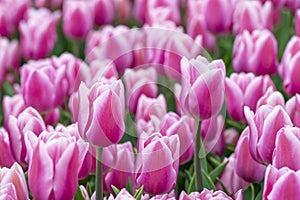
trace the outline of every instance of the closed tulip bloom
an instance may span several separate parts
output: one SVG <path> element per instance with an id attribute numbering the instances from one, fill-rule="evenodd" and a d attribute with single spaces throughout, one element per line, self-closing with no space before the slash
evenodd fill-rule
<path id="1" fill-rule="evenodd" d="M 124 91 L 124 86 L 120 80 L 107 80 L 107 82 L 96 82 L 91 88 L 87 88 L 87 87 L 83 82 L 80 84 L 78 96 L 78 105 L 73 105 L 78 109 L 77 113 L 78 126 L 79 132 L 82 138 L 87 141 L 96 146 L 105 147 L 119 142 L 122 137 L 124 133 L 125 128 L 124 119 L 125 112 Z"/>
<path id="2" fill-rule="evenodd" d="M 18 117 L 10 116 L 8 120 L 7 127 L 11 149 L 11 151 L 16 161 L 23 166 L 26 166 L 28 160 L 26 159 L 27 155 L 27 150 L 25 144 L 25 133 L 28 131 L 32 131 L 35 135 L 39 135 L 42 131 L 46 129 L 44 122 L 42 118 L 38 112 L 33 108 L 31 107 L 27 107 L 23 112 L 18 115 Z"/>
<path id="3" fill-rule="evenodd" d="M 227 190 L 229 194 L 234 195 L 238 190 L 246 188 L 249 184 L 249 183 L 244 180 L 240 177 L 238 175 L 234 167 L 234 164 L 235 160 L 233 155 L 228 158 L 225 158 L 223 162 L 228 162 L 221 176 L 220 175 L 220 179 Z M 222 190 L 222 188 L 221 184 L 217 183 L 216 186 L 217 189 Z"/>
<path id="4" fill-rule="evenodd" d="M 245 180 L 249 182 L 258 182 L 262 181 L 263 178 L 265 173 L 266 167 L 253 159 L 250 153 L 249 144 L 249 128 L 247 127 L 242 133 L 238 141 L 234 154 L 234 166 L 237 174 Z"/>
<path id="5" fill-rule="evenodd" d="M 9 97 L 11 96 L 4 96 L 3 103 L 4 120 L 4 124 L 6 128 L 9 118 L 10 115 L 17 117 L 26 107 L 22 94 L 14 94 L 16 95 Z"/>
<path id="6" fill-rule="evenodd" d="M 184 57 L 181 61 L 182 83 L 182 88 L 180 97 L 180 101 L 184 111 L 189 114 L 200 119 L 206 119 L 211 117 L 215 115 L 220 111 L 223 104 L 224 96 L 224 90 L 225 68 L 224 62 L 221 60 L 216 60 L 210 63 L 203 57 L 200 56 L 195 59 L 188 60 Z"/>
<path id="7" fill-rule="evenodd" d="M 242 1 L 238 3 L 233 15 L 233 30 L 234 34 L 238 34 L 243 32 L 245 30 L 249 30 L 247 31 L 252 32 L 257 29 L 267 29 L 272 30 L 273 24 L 273 8 L 272 3 L 268 1 L 264 4 L 260 4 L 262 3 L 258 1 Z"/>
<path id="8" fill-rule="evenodd" d="M 263 199 L 270 200 L 285 200 L 283 199 L 295 200 L 299 198 L 300 176 L 300 171 L 294 171 L 288 168 L 289 167 L 284 167 L 280 169 L 277 169 L 271 165 L 270 164 L 267 168 L 265 176 L 263 195 Z"/>
<path id="9" fill-rule="evenodd" d="M 23 200 L 29 199 L 28 194 L 27 186 L 23 170 L 21 166 L 16 163 L 15 163 L 9 168 L 2 168 L 0 171 L 0 188 L 8 184 L 12 184 L 15 190 L 15 193 L 17 197 L 17 199 L 25 199 Z"/>
<path id="10" fill-rule="evenodd" d="M 273 74 L 277 71 L 278 60 L 277 59 L 277 42 L 273 34 L 268 30 L 264 29 L 262 30 L 256 30 L 251 33 L 246 30 L 240 34 L 236 36 L 234 43 L 233 50 L 233 56 L 232 61 L 234 70 L 237 72 L 252 72 L 256 75 Z"/>
<path id="11" fill-rule="evenodd" d="M 147 68 L 149 69 L 140 69 L 138 70 L 126 69 L 124 74 L 124 78 L 126 89 L 126 95 L 127 105 L 131 113 L 135 113 L 137 108 L 137 104 L 139 99 L 142 94 L 146 95 L 148 97 L 152 98 L 156 97 L 158 88 L 157 87 L 157 75 L 155 69 L 151 68 Z"/>
<path id="12" fill-rule="evenodd" d="M 94 20 L 95 24 L 100 25 L 108 24 L 113 22 L 115 13 L 114 8 L 114 1 L 110 0 L 95 0 L 94 11 L 95 9 Z"/>
<path id="13" fill-rule="evenodd" d="M 129 22 L 130 18 L 131 18 L 132 8 L 132 1 L 130 0 L 114 0 L 115 9 L 116 13 L 117 19 L 119 22 L 124 24 L 128 22 Z"/>
<path id="14" fill-rule="evenodd" d="M 270 105 L 274 107 L 278 105 L 285 107 L 285 101 L 283 95 L 278 91 L 273 91 L 273 88 L 269 87 L 267 91 L 258 101 L 256 107 L 256 111 L 260 106 L 265 105 Z"/>
<path id="15" fill-rule="evenodd" d="M 91 29 L 92 31 L 94 20 L 94 5 L 93 1 L 73 0 L 68 0 L 63 2 L 63 30 L 66 35 L 67 36 L 71 38 L 78 39 L 83 39 L 87 34 Z"/>
<path id="16" fill-rule="evenodd" d="M 235 6 L 235 0 L 205 0 L 203 10 L 204 8 L 204 19 L 206 23 L 208 30 L 214 33 L 220 33 L 229 32 L 232 26 L 232 17 Z M 213 16 L 212 13 L 216 13 Z"/>
<path id="17" fill-rule="evenodd" d="M 272 165 L 277 168 L 280 169 L 280 168 L 285 166 L 291 169 L 296 171 L 300 169 L 300 164 L 298 159 L 300 155 L 300 152 L 298 146 L 300 142 L 300 129 L 297 127 L 286 126 L 286 127 L 281 128 L 278 132 L 276 137 L 275 146 L 273 154 L 273 160 Z"/>
<path id="18" fill-rule="evenodd" d="M 107 79 L 114 78 L 118 79 L 119 75 L 118 73 L 115 65 L 114 62 L 108 59 L 103 59 L 105 60 L 95 60 L 90 63 L 90 81 L 88 81 L 88 85 L 90 86 L 94 83 L 102 79 L 103 77 Z"/>
<path id="19" fill-rule="evenodd" d="M 269 87 L 271 91 L 275 91 L 276 89 L 274 84 L 271 79 L 269 75 L 261 76 L 256 76 L 252 73 L 232 73 L 228 79 L 227 76 L 225 82 L 226 98 L 226 102 L 227 110 L 231 118 L 234 120 L 241 122 L 245 120 L 244 113 L 244 106 L 248 106 L 255 111 L 257 106 L 257 103 L 263 95 L 265 95 Z"/>
<path id="20" fill-rule="evenodd" d="M 284 51 L 284 53 L 282 57 L 281 64 L 279 68 L 279 73 L 281 77 L 283 80 L 283 85 L 284 91 L 290 95 L 295 95 L 295 94 L 300 92 L 300 86 L 299 82 L 300 72 L 298 68 L 298 64 L 300 60 L 300 51 L 299 53 L 300 47 L 300 37 L 294 36 L 293 36 L 288 43 Z"/>
<path id="21" fill-rule="evenodd" d="M 5 167 L 10 167 L 14 164 L 15 160 L 11 150 L 9 138 L 7 131 L 4 128 L 0 128 L 0 153 L 1 151 L 0 158 L 0 166 Z"/>
<path id="22" fill-rule="evenodd" d="M 295 96 L 289 99 L 286 103 L 286 110 L 290 117 L 294 125 L 300 128 L 300 95 L 298 94 L 295 95 Z"/>
<path id="23" fill-rule="evenodd" d="M 154 134 L 146 140 L 142 148 L 141 152 L 139 152 L 137 158 L 136 173 L 136 177 L 137 187 L 144 185 L 144 191 L 153 195 L 160 194 L 168 192 L 175 187 L 178 173 L 179 159 L 179 149 L 180 147 L 179 138 L 177 135 L 169 136 L 162 136 L 159 134 Z"/>
<path id="24" fill-rule="evenodd" d="M 75 137 L 68 137 L 59 132 L 49 132 L 45 131 L 37 138 L 28 131 L 28 136 L 26 145 L 30 150 L 28 174 L 28 178 L 29 188 L 33 197 L 38 200 L 41 199 L 71 199 L 75 196 L 78 185 L 78 176 L 79 170 L 83 162 L 87 149 L 84 143 L 77 141 Z"/>
<path id="25" fill-rule="evenodd" d="M 287 125 L 292 125 L 291 119 L 284 109 L 280 106 L 273 107 L 269 105 L 263 105 L 257 110 L 255 114 L 248 108 L 250 107 L 245 107 L 244 112 L 245 112 L 245 116 L 249 126 L 249 142 L 250 152 L 252 156 L 255 160 L 264 164 L 272 163 L 272 157 L 275 146 L 276 135 L 279 129 Z"/>
<path id="26" fill-rule="evenodd" d="M 46 57 L 53 49 L 57 39 L 57 34 L 56 32 L 57 28 L 57 24 L 61 14 L 57 11 L 53 13 L 49 10 L 45 8 L 43 8 L 36 10 L 32 8 L 28 10 L 27 15 L 24 20 L 19 24 L 19 29 L 21 36 L 20 42 L 21 41 L 22 52 L 25 59 L 38 59 Z"/>

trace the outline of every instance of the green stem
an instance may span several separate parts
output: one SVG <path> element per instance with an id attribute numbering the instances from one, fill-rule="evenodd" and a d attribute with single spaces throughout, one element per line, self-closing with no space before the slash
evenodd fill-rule
<path id="1" fill-rule="evenodd" d="M 96 199 L 99 200 L 103 200 L 103 195 L 102 178 L 102 165 L 101 161 L 102 157 L 102 147 L 97 147 L 96 164 Z"/>
<path id="2" fill-rule="evenodd" d="M 195 181 L 195 187 L 196 191 L 201 192 L 203 189 L 202 179 L 201 162 L 200 152 L 201 144 L 201 134 L 200 136 L 201 128 L 201 121 L 199 121 L 197 131 L 195 136 L 194 157 L 194 163 Z"/>

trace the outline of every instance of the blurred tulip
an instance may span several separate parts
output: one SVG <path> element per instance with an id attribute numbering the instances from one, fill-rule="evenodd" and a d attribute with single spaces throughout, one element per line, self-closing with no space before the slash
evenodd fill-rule
<path id="1" fill-rule="evenodd" d="M 277 106 L 273 107 L 269 105 L 263 105 L 257 110 L 255 114 L 246 106 L 244 110 L 246 119 L 248 123 L 250 132 L 249 137 L 249 142 L 250 152 L 252 156 L 255 160 L 264 164 L 271 163 L 272 161 L 272 157 L 275 146 L 276 135 L 279 129 L 287 125 L 292 125 L 291 120 L 285 110 L 281 106 Z"/>
<path id="2" fill-rule="evenodd" d="M 119 22 L 124 24 L 125 23 L 129 22 L 130 18 L 131 18 L 132 8 L 132 1 L 130 0 L 114 0 L 115 9 L 116 13 L 117 19 Z"/>
<path id="3" fill-rule="evenodd" d="M 294 125 L 300 128 L 300 95 L 298 94 L 295 95 L 295 96 L 289 99 L 286 103 L 286 110 L 290 117 Z"/>
<path id="4" fill-rule="evenodd" d="M 225 66 L 222 60 L 216 60 L 210 63 L 203 57 L 200 56 L 195 59 L 187 60 L 186 58 L 182 58 L 181 62 L 182 80 L 182 88 L 180 96 L 180 101 L 184 111 L 189 114 L 200 119 L 206 119 L 211 117 L 215 115 L 220 111 L 223 104 L 224 96 L 224 88 L 225 70 Z"/>
<path id="5" fill-rule="evenodd" d="M 300 9 L 298 9 L 295 14 L 295 31 L 297 36 L 300 36 Z"/>
<path id="6" fill-rule="evenodd" d="M 0 128 L 0 153 L 1 151 L 0 158 L 0 166 L 5 167 L 10 167 L 14 164 L 15 160 L 11 150 L 9 138 L 7 131 L 4 128 Z"/>
<path id="7" fill-rule="evenodd" d="M 295 200 L 299 198 L 299 192 L 298 188 L 300 187 L 300 171 L 295 171 L 291 170 L 287 167 L 284 167 L 280 169 L 277 169 L 271 165 L 270 164 L 267 168 L 265 176 L 263 195 L 263 199 L 270 200 L 268 199 L 281 200 L 287 199 L 291 200 Z"/>
<path id="8" fill-rule="evenodd" d="M 31 131 L 36 135 L 38 136 L 42 131 L 46 129 L 44 122 L 42 118 L 38 112 L 33 108 L 31 107 L 27 107 L 23 112 L 18 115 L 18 117 L 10 116 L 9 117 L 7 125 L 7 130 L 9 137 L 11 151 L 15 160 L 21 165 L 24 167 L 27 163 L 28 162 L 27 157 L 28 155 L 27 150 L 25 144 L 25 134 L 27 131 Z"/>
<path id="9" fill-rule="evenodd" d="M 76 112 L 78 115 L 77 119 L 79 132 L 82 138 L 87 141 L 96 146 L 105 147 L 119 142 L 123 135 L 125 130 L 124 118 L 125 112 L 124 87 L 121 81 L 111 80 L 107 80 L 107 82 L 96 82 L 91 88 L 87 88 L 87 87 L 83 82 L 80 84 L 78 96 L 78 102 L 73 102 L 76 103 L 73 108 L 78 109 Z"/>
<path id="10" fill-rule="evenodd" d="M 248 127 L 246 128 L 245 128 L 240 137 L 234 152 L 234 167 L 236 171 L 237 174 L 245 180 L 249 182 L 261 182 L 264 177 L 265 172 L 266 168 L 265 166 L 259 163 L 253 159 L 250 153 L 249 144 L 249 127 Z"/>
<path id="11" fill-rule="evenodd" d="M 20 41 L 21 41 L 22 52 L 25 59 L 38 59 L 43 58 L 50 54 L 54 47 L 57 39 L 57 24 L 59 20 L 60 16 L 59 10 L 53 13 L 49 10 L 45 8 L 41 8 L 37 10 L 32 8 L 29 9 L 25 18 L 19 25 L 19 29 L 21 37 Z"/>
<path id="12" fill-rule="evenodd" d="M 223 184 L 227 190 L 229 194 L 234 195 L 237 191 L 241 189 L 245 189 L 249 184 L 249 183 L 245 181 L 240 177 L 238 175 L 234 167 L 235 160 L 233 155 L 228 158 L 226 158 L 222 161 L 224 162 L 228 162 L 220 178 L 220 180 Z M 222 190 L 222 188 L 221 184 L 217 183 L 216 186 L 217 189 Z"/>
<path id="13" fill-rule="evenodd" d="M 126 69 L 124 74 L 124 78 L 126 89 L 126 96 L 127 104 L 128 108 L 131 113 L 135 113 L 137 108 L 137 105 L 138 101 L 142 94 L 143 94 L 148 97 L 152 98 L 156 97 L 158 88 L 157 87 L 157 75 L 155 69 L 151 68 L 147 68 L 149 69 L 140 69 L 138 70 Z"/>
<path id="14" fill-rule="evenodd" d="M 288 43 L 284 51 L 279 69 L 279 73 L 281 77 L 283 80 L 283 87 L 285 92 L 291 95 L 295 95 L 295 94 L 300 92 L 300 86 L 299 82 L 300 72 L 297 67 L 300 60 L 300 37 L 294 36 L 293 36 Z"/>
<path id="15" fill-rule="evenodd" d="M 215 46 L 216 41 L 214 35 L 209 32 L 206 25 L 204 18 L 203 9 L 203 5 L 204 1 L 200 0 L 188 0 L 187 3 L 187 9 L 186 26 L 188 35 L 195 39 L 198 35 L 202 35 L 202 40 L 203 46 L 209 50 L 213 50 Z"/>
<path id="16" fill-rule="evenodd" d="M 95 2 L 94 8 L 95 12 L 94 20 L 95 24 L 99 25 L 109 24 L 113 22 L 115 13 L 114 8 L 114 1 L 112 0 L 94 0 Z"/>
<path id="17" fill-rule="evenodd" d="M 77 141 L 75 137 L 67 137 L 59 132 L 48 132 L 44 131 L 37 139 L 31 132 L 27 132 L 27 141 L 26 145 L 30 152 L 28 174 L 28 178 L 29 188 L 33 197 L 38 200 L 41 199 L 71 199 L 75 196 L 78 185 L 78 174 L 81 167 L 87 151 L 86 145 L 83 142 Z"/>
<path id="18" fill-rule="evenodd" d="M 286 127 L 281 128 L 277 133 L 274 151 L 273 154 L 273 160 L 272 165 L 277 168 L 279 169 L 283 167 L 287 167 L 293 170 L 299 170 L 300 168 L 300 164 L 298 159 L 300 156 L 300 152 L 298 147 L 300 143 L 300 129 L 297 127 L 286 126 Z"/>
<path id="19" fill-rule="evenodd" d="M 175 187 L 178 173 L 179 159 L 179 148 L 180 150 L 179 138 L 177 135 L 169 136 L 162 136 L 158 134 L 154 134 L 146 140 L 143 146 L 137 156 L 136 169 L 136 177 L 137 187 L 144 185 L 144 191 L 153 195 L 160 194 L 168 192 Z"/>
<path id="20" fill-rule="evenodd" d="M 90 73 L 91 77 L 90 83 L 88 83 L 89 86 L 93 85 L 96 82 L 102 79 L 103 77 L 108 79 L 113 78 L 119 79 L 118 78 L 119 76 L 115 65 L 113 61 L 106 59 L 102 60 L 95 60 L 90 63 Z"/>
<path id="21" fill-rule="evenodd" d="M 202 192 L 201 193 L 197 192 L 193 192 L 188 195 L 185 191 L 182 191 L 179 197 L 179 200 L 195 200 L 199 199 L 204 200 L 221 200 L 219 199 L 226 200 L 231 200 L 232 198 L 222 191 L 219 190 L 214 192 L 214 191 L 204 188 Z M 237 198 L 236 198 L 237 200 L 239 199 Z"/>
<path id="22" fill-rule="evenodd" d="M 20 165 L 19 165 L 16 163 L 14 163 L 11 168 L 4 168 L 0 169 L 0 188 L 8 184 L 12 184 L 15 191 L 15 195 L 18 197 L 15 199 L 29 199 L 28 194 L 27 186 L 23 170 Z M 12 190 L 10 189 L 9 189 L 10 191 Z"/>
<path id="23" fill-rule="evenodd" d="M 174 190 L 173 190 L 169 193 L 158 195 L 152 196 L 152 198 L 148 197 L 151 195 L 147 194 L 142 195 L 141 200 L 176 200 L 176 194 Z"/>
<path id="24" fill-rule="evenodd" d="M 225 81 L 226 97 L 226 102 L 227 110 L 231 118 L 234 120 L 241 122 L 245 120 L 244 113 L 244 106 L 248 106 L 253 110 L 255 111 L 257 104 L 261 97 L 266 94 L 267 90 L 270 88 L 271 91 L 275 91 L 276 89 L 269 75 L 261 76 L 256 76 L 252 73 L 232 73 L 228 79 L 227 76 Z"/>
<path id="25" fill-rule="evenodd" d="M 280 9 L 283 7 L 287 0 L 259 0 L 263 3 L 265 3 L 269 1 L 272 3 L 275 8 Z"/>
<path id="26" fill-rule="evenodd" d="M 285 6 L 289 8 L 291 11 L 296 12 L 296 10 L 300 8 L 300 1 L 298 0 L 286 0 Z"/>
<path id="27" fill-rule="evenodd" d="M 17 117 L 24 109 L 25 111 L 26 106 L 24 102 L 24 100 L 22 94 L 14 94 L 16 95 L 9 97 L 11 96 L 4 96 L 3 103 L 4 120 L 4 124 L 6 128 L 7 126 L 7 125 L 9 118 L 10 115 Z"/>
<path id="28" fill-rule="evenodd" d="M 226 129 L 224 132 L 224 136 L 225 144 L 229 144 L 235 146 L 236 146 L 237 142 L 239 138 L 239 134 L 237 130 L 233 128 L 228 128 L 230 129 Z"/>
<path id="29" fill-rule="evenodd" d="M 67 80 L 65 79 L 66 67 L 65 65 L 62 65 L 57 68 L 53 65 L 50 59 L 45 59 L 43 60 L 31 61 L 24 65 L 23 66 L 21 72 L 21 84 L 23 97 L 26 105 L 31 106 L 41 112 L 51 111 L 54 108 L 62 104 L 66 97 L 68 86 Z"/>
<path id="30" fill-rule="evenodd" d="M 233 56 L 232 61 L 234 70 L 237 72 L 252 72 L 256 75 L 273 74 L 277 71 L 278 60 L 277 59 L 277 42 L 273 34 L 269 30 L 263 29 L 265 30 L 254 30 L 251 34 L 246 30 L 242 33 L 236 36 L 234 43 L 233 50 Z"/>
<path id="31" fill-rule="evenodd" d="M 62 8 L 63 0 L 35 0 L 35 5 L 40 8 L 43 7 L 53 8 L 51 9 L 59 8 L 60 10 L 61 6 Z"/>
<path id="32" fill-rule="evenodd" d="M 94 19 L 94 2 L 89 0 L 90 1 L 78 0 L 66 0 L 63 4 L 63 30 L 66 35 L 71 38 L 78 39 L 83 39 L 93 27 Z"/>
<path id="33" fill-rule="evenodd" d="M 237 5 L 234 11 L 233 18 L 233 33 L 236 34 L 242 33 L 244 30 L 248 30 L 250 33 L 257 29 L 267 29 L 272 30 L 273 26 L 273 7 L 271 2 L 267 1 L 266 3 L 262 4 L 258 1 L 240 1 Z"/>

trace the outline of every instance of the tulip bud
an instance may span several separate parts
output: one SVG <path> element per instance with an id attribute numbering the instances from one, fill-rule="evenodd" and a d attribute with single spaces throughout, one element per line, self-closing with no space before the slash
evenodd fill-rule
<path id="1" fill-rule="evenodd" d="M 289 99 L 286 103 L 286 110 L 290 117 L 294 125 L 300 128 L 300 95 L 298 94 L 295 95 L 295 96 Z"/>
<path id="2" fill-rule="evenodd" d="M 237 4 L 237 5 L 234 11 L 233 18 L 233 30 L 234 34 L 238 34 L 243 32 L 244 30 L 248 30 L 250 33 L 257 29 L 267 29 L 272 30 L 273 24 L 273 8 L 272 3 L 268 1 L 264 4 L 260 4 L 262 3 L 258 1 L 242 1 Z"/>
<path id="3" fill-rule="evenodd" d="M 114 1 L 110 0 L 95 0 L 95 6 L 94 4 L 95 13 L 94 20 L 95 24 L 100 25 L 109 24 L 113 22 L 115 13 L 114 10 Z"/>
<path id="4" fill-rule="evenodd" d="M 124 91 L 124 87 L 121 81 L 111 80 L 107 80 L 107 82 L 96 82 L 91 88 L 87 88 L 87 86 L 82 82 L 80 85 L 78 95 L 78 101 L 74 103 L 74 108 L 79 110 L 74 113 L 77 113 L 78 126 L 79 132 L 82 138 L 87 141 L 96 146 L 105 147 L 119 142 L 124 134 L 125 129 L 124 118 L 125 112 Z"/>
<path id="5" fill-rule="evenodd" d="M 268 105 L 263 105 L 257 110 L 255 114 L 246 106 L 244 110 L 246 119 L 248 123 L 250 132 L 249 137 L 249 142 L 250 152 L 252 156 L 256 161 L 264 163 L 264 164 L 272 162 L 272 157 L 275 146 L 276 135 L 279 129 L 287 125 L 292 125 L 291 120 L 285 110 L 281 106 L 277 106 L 273 107 Z"/>
<path id="6" fill-rule="evenodd" d="M 38 59 L 46 57 L 53 49 L 57 39 L 56 27 L 61 14 L 57 11 L 53 13 L 49 10 L 45 8 L 43 8 L 36 10 L 32 8 L 27 12 L 27 17 L 20 24 L 19 29 L 21 36 L 21 42 L 22 52 L 25 59 Z"/>
<path id="7" fill-rule="evenodd" d="M 245 120 L 244 113 L 244 106 L 248 106 L 253 110 L 255 110 L 257 106 L 257 103 L 262 96 L 266 94 L 267 90 L 270 88 L 271 91 L 275 91 L 276 88 L 271 79 L 269 75 L 255 77 L 253 73 L 242 73 L 238 74 L 233 72 L 228 79 L 227 77 L 225 81 L 226 97 L 226 102 L 227 110 L 231 118 L 234 120 L 241 122 Z"/>
<path id="8" fill-rule="evenodd" d="M 263 193 L 263 199 L 275 199 L 273 200 L 282 199 L 298 199 L 299 195 L 300 179 L 300 171 L 295 171 L 291 170 L 287 167 L 284 167 L 280 169 L 277 169 L 271 165 L 269 165 L 266 170 L 265 177 Z"/>
<path id="9" fill-rule="evenodd" d="M 85 37 L 90 30 L 92 30 L 93 26 L 94 18 L 94 5 L 93 1 L 89 1 L 77 0 L 76 1 L 70 0 L 66 0 L 63 4 L 63 28 L 64 32 L 68 37 L 77 39 L 81 39 Z"/>
<path id="10" fill-rule="evenodd" d="M 263 178 L 265 173 L 266 167 L 253 159 L 250 153 L 249 144 L 249 128 L 247 127 L 242 133 L 238 141 L 234 154 L 234 167 L 236 171 L 237 174 L 245 180 L 249 182 L 258 182 L 262 181 Z"/>
<path id="11" fill-rule="evenodd" d="M 240 34 L 236 36 L 234 43 L 233 50 L 233 57 L 232 61 L 234 70 L 237 72 L 252 72 L 256 75 L 272 74 L 276 72 L 278 63 L 277 56 L 277 42 L 273 34 L 269 30 L 263 29 L 265 30 L 254 30 L 251 34 L 246 30 Z"/>
<path id="12" fill-rule="evenodd" d="M 162 136 L 159 134 L 154 134 L 146 140 L 143 146 L 141 152 L 137 154 L 136 177 L 137 187 L 144 185 L 144 191 L 153 195 L 158 194 L 166 193 L 175 187 L 178 173 L 179 157 L 179 148 L 180 150 L 179 138 L 177 135 L 169 136 Z"/>
<path id="13" fill-rule="evenodd" d="M 210 63 L 203 57 L 200 56 L 196 59 L 187 60 L 186 58 L 182 58 L 181 62 L 182 80 L 182 88 L 180 97 L 180 101 L 184 111 L 189 114 L 200 119 L 206 119 L 211 117 L 215 115 L 220 111 L 223 104 L 224 96 L 224 90 L 225 68 L 223 61 L 219 60 L 214 61 Z"/>
<path id="14" fill-rule="evenodd" d="M 294 36 L 293 36 L 288 43 L 284 51 L 284 53 L 282 57 L 281 64 L 279 68 L 279 73 L 281 77 L 283 80 L 283 87 L 285 92 L 291 95 L 295 95 L 295 94 L 300 92 L 300 85 L 298 80 L 300 76 L 297 70 L 298 70 L 298 64 L 300 61 L 300 52 L 299 54 L 300 46 L 300 37 Z"/>

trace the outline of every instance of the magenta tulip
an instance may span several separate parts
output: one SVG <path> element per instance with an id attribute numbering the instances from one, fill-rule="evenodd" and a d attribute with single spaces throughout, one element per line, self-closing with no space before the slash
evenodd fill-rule
<path id="1" fill-rule="evenodd" d="M 283 95 L 278 91 L 273 91 L 273 88 L 269 87 L 267 91 L 258 101 L 256 107 L 256 111 L 260 106 L 265 105 L 269 105 L 273 107 L 279 105 L 283 107 L 285 107 L 285 101 Z"/>
<path id="2" fill-rule="evenodd" d="M 76 113 L 78 114 L 77 118 L 78 122 L 78 126 L 79 132 L 82 138 L 87 141 L 96 146 L 105 147 L 119 142 L 124 134 L 125 129 L 124 118 L 125 112 L 124 91 L 124 87 L 121 81 L 111 80 L 107 80 L 107 82 L 96 82 L 91 88 L 87 88 L 87 87 L 83 82 L 80 84 L 78 96 L 78 101 L 74 103 L 73 108 L 77 109 Z"/>
<path id="3" fill-rule="evenodd" d="M 114 1 L 112 0 L 95 0 L 94 11 L 95 9 L 94 20 L 95 24 L 100 25 L 108 24 L 113 22 L 115 13 L 114 8 Z"/>
<path id="4" fill-rule="evenodd" d="M 0 153 L 1 151 L 0 158 L 0 166 L 5 167 L 10 167 L 14 164 L 15 160 L 15 159 L 12 153 L 10 145 L 9 137 L 7 132 L 4 128 L 0 128 Z"/>
<path id="5" fill-rule="evenodd" d="M 102 79 L 103 77 L 107 79 L 114 78 L 118 79 L 119 75 L 118 73 L 115 65 L 114 62 L 108 59 L 103 59 L 105 60 L 95 60 L 90 63 L 90 73 L 91 77 L 89 78 L 91 79 L 88 83 L 89 86 L 93 85 L 96 82 Z"/>
<path id="6" fill-rule="evenodd" d="M 61 8 L 63 3 L 63 0 L 35 0 L 35 5 L 40 8 L 42 7 L 46 7 L 54 9 L 57 8 Z"/>
<path id="7" fill-rule="evenodd" d="M 265 173 L 266 167 L 253 159 L 250 153 L 249 144 L 249 128 L 247 127 L 242 133 L 238 141 L 234 154 L 234 167 L 236 171 L 237 174 L 245 180 L 249 182 L 258 182 L 262 181 L 263 178 Z"/>
<path id="8" fill-rule="evenodd" d="M 263 199 L 270 200 L 282 200 L 286 199 L 295 200 L 299 198 L 300 176 L 300 171 L 294 171 L 289 169 L 288 167 L 284 167 L 280 169 L 277 169 L 271 165 L 270 164 L 267 168 L 265 176 L 263 195 Z"/>
<path id="9" fill-rule="evenodd" d="M 251 34 L 246 30 L 240 34 L 236 36 L 234 43 L 233 50 L 233 56 L 232 61 L 234 70 L 237 72 L 252 72 L 257 75 L 274 74 L 277 70 L 278 61 L 277 58 L 277 42 L 273 34 L 269 30 L 263 29 L 265 30 L 254 30 Z"/>
<path id="10" fill-rule="evenodd" d="M 143 94 L 148 97 L 152 98 L 156 97 L 158 88 L 157 87 L 157 75 L 155 69 L 151 68 L 147 68 L 149 69 L 140 69 L 138 70 L 126 69 L 124 74 L 124 78 L 126 89 L 126 100 L 128 108 L 131 113 L 135 113 L 137 108 L 137 105 L 138 101 L 142 94 Z"/>
<path id="11" fill-rule="evenodd" d="M 287 125 L 292 125 L 291 120 L 285 110 L 281 106 L 277 106 L 273 107 L 269 105 L 263 105 L 256 111 L 255 115 L 249 108 L 250 107 L 245 107 L 245 116 L 248 123 L 250 132 L 249 137 L 249 142 L 250 152 L 253 158 L 257 161 L 266 164 L 272 162 L 272 157 L 275 146 L 276 135 L 279 129 Z"/>
<path id="12" fill-rule="evenodd" d="M 285 5 L 286 6 L 291 10 L 294 12 L 296 12 L 296 10 L 300 8 L 300 1 L 298 0 L 286 0 Z"/>
<path id="13" fill-rule="evenodd" d="M 210 63 L 203 57 L 200 56 L 196 59 L 187 60 L 185 57 L 181 61 L 182 83 L 182 88 L 180 97 L 180 101 L 184 111 L 189 114 L 200 119 L 206 119 L 211 117 L 215 115 L 220 111 L 223 104 L 224 96 L 224 88 L 225 70 L 225 66 L 222 60 L 217 60 Z"/>
<path id="14" fill-rule="evenodd" d="M 272 92 L 276 89 L 269 75 L 261 76 L 256 76 L 252 73 L 242 73 L 238 74 L 236 73 L 232 73 L 229 78 L 226 78 L 225 82 L 226 96 L 226 100 L 227 110 L 231 118 L 234 120 L 241 122 L 245 120 L 244 113 L 244 106 L 247 106 L 256 111 L 257 103 L 262 96 L 266 93 L 270 87 Z"/>
<path id="15" fill-rule="evenodd" d="M 295 95 L 295 96 L 289 99 L 286 103 L 286 110 L 290 117 L 294 125 L 300 128 L 300 95 L 298 94 Z"/>

